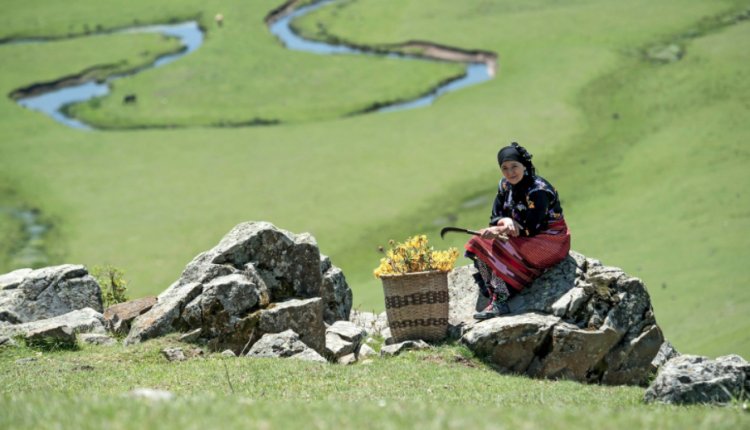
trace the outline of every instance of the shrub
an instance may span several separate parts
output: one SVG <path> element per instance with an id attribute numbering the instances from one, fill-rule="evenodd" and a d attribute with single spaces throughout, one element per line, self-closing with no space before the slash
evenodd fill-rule
<path id="1" fill-rule="evenodd" d="M 102 290 L 102 297 L 103 305 L 105 309 L 112 305 L 124 302 L 128 300 L 127 293 L 127 282 L 124 278 L 124 273 L 122 270 L 110 265 L 96 266 L 92 269 L 91 274 L 98 282 Z"/>

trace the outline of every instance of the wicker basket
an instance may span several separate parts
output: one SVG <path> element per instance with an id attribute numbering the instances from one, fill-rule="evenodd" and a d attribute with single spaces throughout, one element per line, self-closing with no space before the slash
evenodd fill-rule
<path id="1" fill-rule="evenodd" d="M 429 271 L 392 275 L 385 275 L 381 276 L 384 292 L 387 318 L 393 339 L 397 342 L 420 339 L 427 341 L 435 341 L 443 339 L 447 335 L 449 306 L 449 299 L 447 273 L 438 271 Z"/>

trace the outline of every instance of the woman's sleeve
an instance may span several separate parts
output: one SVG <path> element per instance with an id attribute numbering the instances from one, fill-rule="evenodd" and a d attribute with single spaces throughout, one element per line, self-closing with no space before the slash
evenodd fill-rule
<path id="1" fill-rule="evenodd" d="M 528 208 L 526 212 L 526 222 L 522 229 L 519 231 L 519 235 L 527 237 L 534 236 L 547 227 L 547 213 L 550 202 L 550 196 L 545 190 L 536 190 L 527 195 L 527 204 Z"/>
<path id="2" fill-rule="evenodd" d="M 492 213 L 490 219 L 489 226 L 495 226 L 500 219 L 503 218 L 502 211 L 504 199 L 504 194 L 502 186 L 502 182 L 498 187 L 498 191 L 493 204 Z"/>

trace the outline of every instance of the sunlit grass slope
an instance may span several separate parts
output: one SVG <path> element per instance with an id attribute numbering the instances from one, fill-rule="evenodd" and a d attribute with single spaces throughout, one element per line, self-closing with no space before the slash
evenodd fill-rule
<path id="1" fill-rule="evenodd" d="M 85 3 L 17 3 L 1 19 L 3 35 L 59 35 L 83 29 L 84 23 L 100 23 L 105 28 L 196 17 L 208 28 L 206 45 L 181 61 L 116 84 L 114 97 L 104 100 L 101 120 L 117 124 L 173 124 L 174 114 L 182 124 L 210 124 L 220 119 L 274 118 L 262 105 L 288 100 L 290 110 L 277 110 L 300 122 L 269 127 L 87 132 L 68 129 L 5 98 L 0 103 L 0 179 L 13 194 L 3 192 L 0 204 L 37 206 L 56 226 L 48 250 L 66 262 L 115 265 L 125 270 L 134 296 L 159 293 L 169 285 L 193 256 L 214 245 L 233 225 L 246 220 L 268 220 L 289 231 L 312 231 L 324 252 L 343 268 L 355 292 L 355 304 L 382 310 L 382 291 L 370 272 L 377 262 L 376 245 L 425 231 L 439 247 L 438 228 L 449 222 L 477 228 L 485 223 L 490 201 L 473 205 L 472 198 L 494 195 L 498 174 L 494 159 L 497 149 L 514 139 L 529 146 L 543 174 L 559 188 L 576 249 L 644 278 L 654 299 L 657 320 L 680 351 L 715 355 L 734 352 L 749 356 L 747 275 L 743 267 L 747 257 L 748 198 L 740 185 L 748 183 L 746 142 L 749 138 L 746 57 L 747 22 L 682 41 L 687 53 L 680 62 L 661 65 L 642 61 L 642 49 L 702 27 L 708 18 L 750 6 L 748 1 L 593 1 L 561 2 L 358 0 L 333 11 L 324 9 L 298 25 L 310 29 L 319 22 L 332 34 L 359 43 L 386 43 L 417 39 L 499 53 L 501 66 L 495 80 L 443 96 L 428 109 L 311 122 L 322 112 L 306 111 L 305 99 L 345 106 L 354 98 L 366 99 L 357 82 L 340 73 L 343 62 L 364 76 L 364 69 L 408 71 L 417 64 L 388 65 L 384 60 L 320 57 L 286 51 L 267 32 L 261 18 L 279 4 L 269 1 L 232 3 L 180 1 L 154 7 L 143 1 L 129 2 L 115 13 Z M 93 37 L 36 46 L 0 45 L 0 57 L 14 66 L 0 69 L 0 85 L 5 94 L 21 86 L 127 58 L 143 46 L 97 48 Z M 144 107 L 128 110 L 117 102 L 126 91 L 143 94 L 169 87 L 168 107 L 156 109 L 145 96 Z M 366 84 L 379 96 L 383 87 L 419 90 L 421 81 L 378 71 Z M 242 43 L 227 36 L 245 28 L 249 44 L 263 54 L 266 66 L 250 67 L 239 84 L 236 66 L 257 64 Z M 234 92 L 264 87 L 252 109 L 226 107 L 237 103 Z M 211 16 L 225 12 L 225 28 L 212 27 Z M 317 75 L 322 79 L 303 85 L 301 76 Z M 87 56 L 65 64 L 57 56 Z M 454 236 L 448 243 L 460 246 L 465 238 Z M 264 98 L 275 92 L 284 96 L 274 102 Z"/>
<path id="2" fill-rule="evenodd" d="M 575 382 L 538 380 L 499 374 L 475 358 L 463 347 L 445 345 L 430 351 L 412 352 L 393 358 L 371 358 L 369 364 L 342 366 L 278 359 L 227 358 L 216 354 L 183 362 L 168 363 L 159 352 L 160 348 L 178 346 L 177 342 L 160 340 L 132 347 L 87 347 L 80 351 L 45 353 L 32 362 L 16 362 L 35 353 L 24 349 L 0 349 L 0 427 L 46 429 L 125 429 L 288 428 L 464 429 L 533 428 L 557 429 L 582 428 L 743 429 L 748 418 L 738 403 L 726 407 L 643 405 L 641 388 L 582 385 Z M 128 391 L 142 386 L 174 392 L 174 400 L 152 402 L 127 396 Z"/>

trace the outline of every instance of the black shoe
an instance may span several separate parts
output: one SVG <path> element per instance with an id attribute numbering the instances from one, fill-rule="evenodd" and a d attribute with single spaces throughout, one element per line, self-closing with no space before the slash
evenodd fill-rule
<path id="1" fill-rule="evenodd" d="M 506 301 L 501 302 L 497 301 L 492 301 L 482 312 L 474 313 L 474 319 L 480 320 L 484 320 L 494 318 L 503 315 L 511 313 L 510 309 Z"/>

